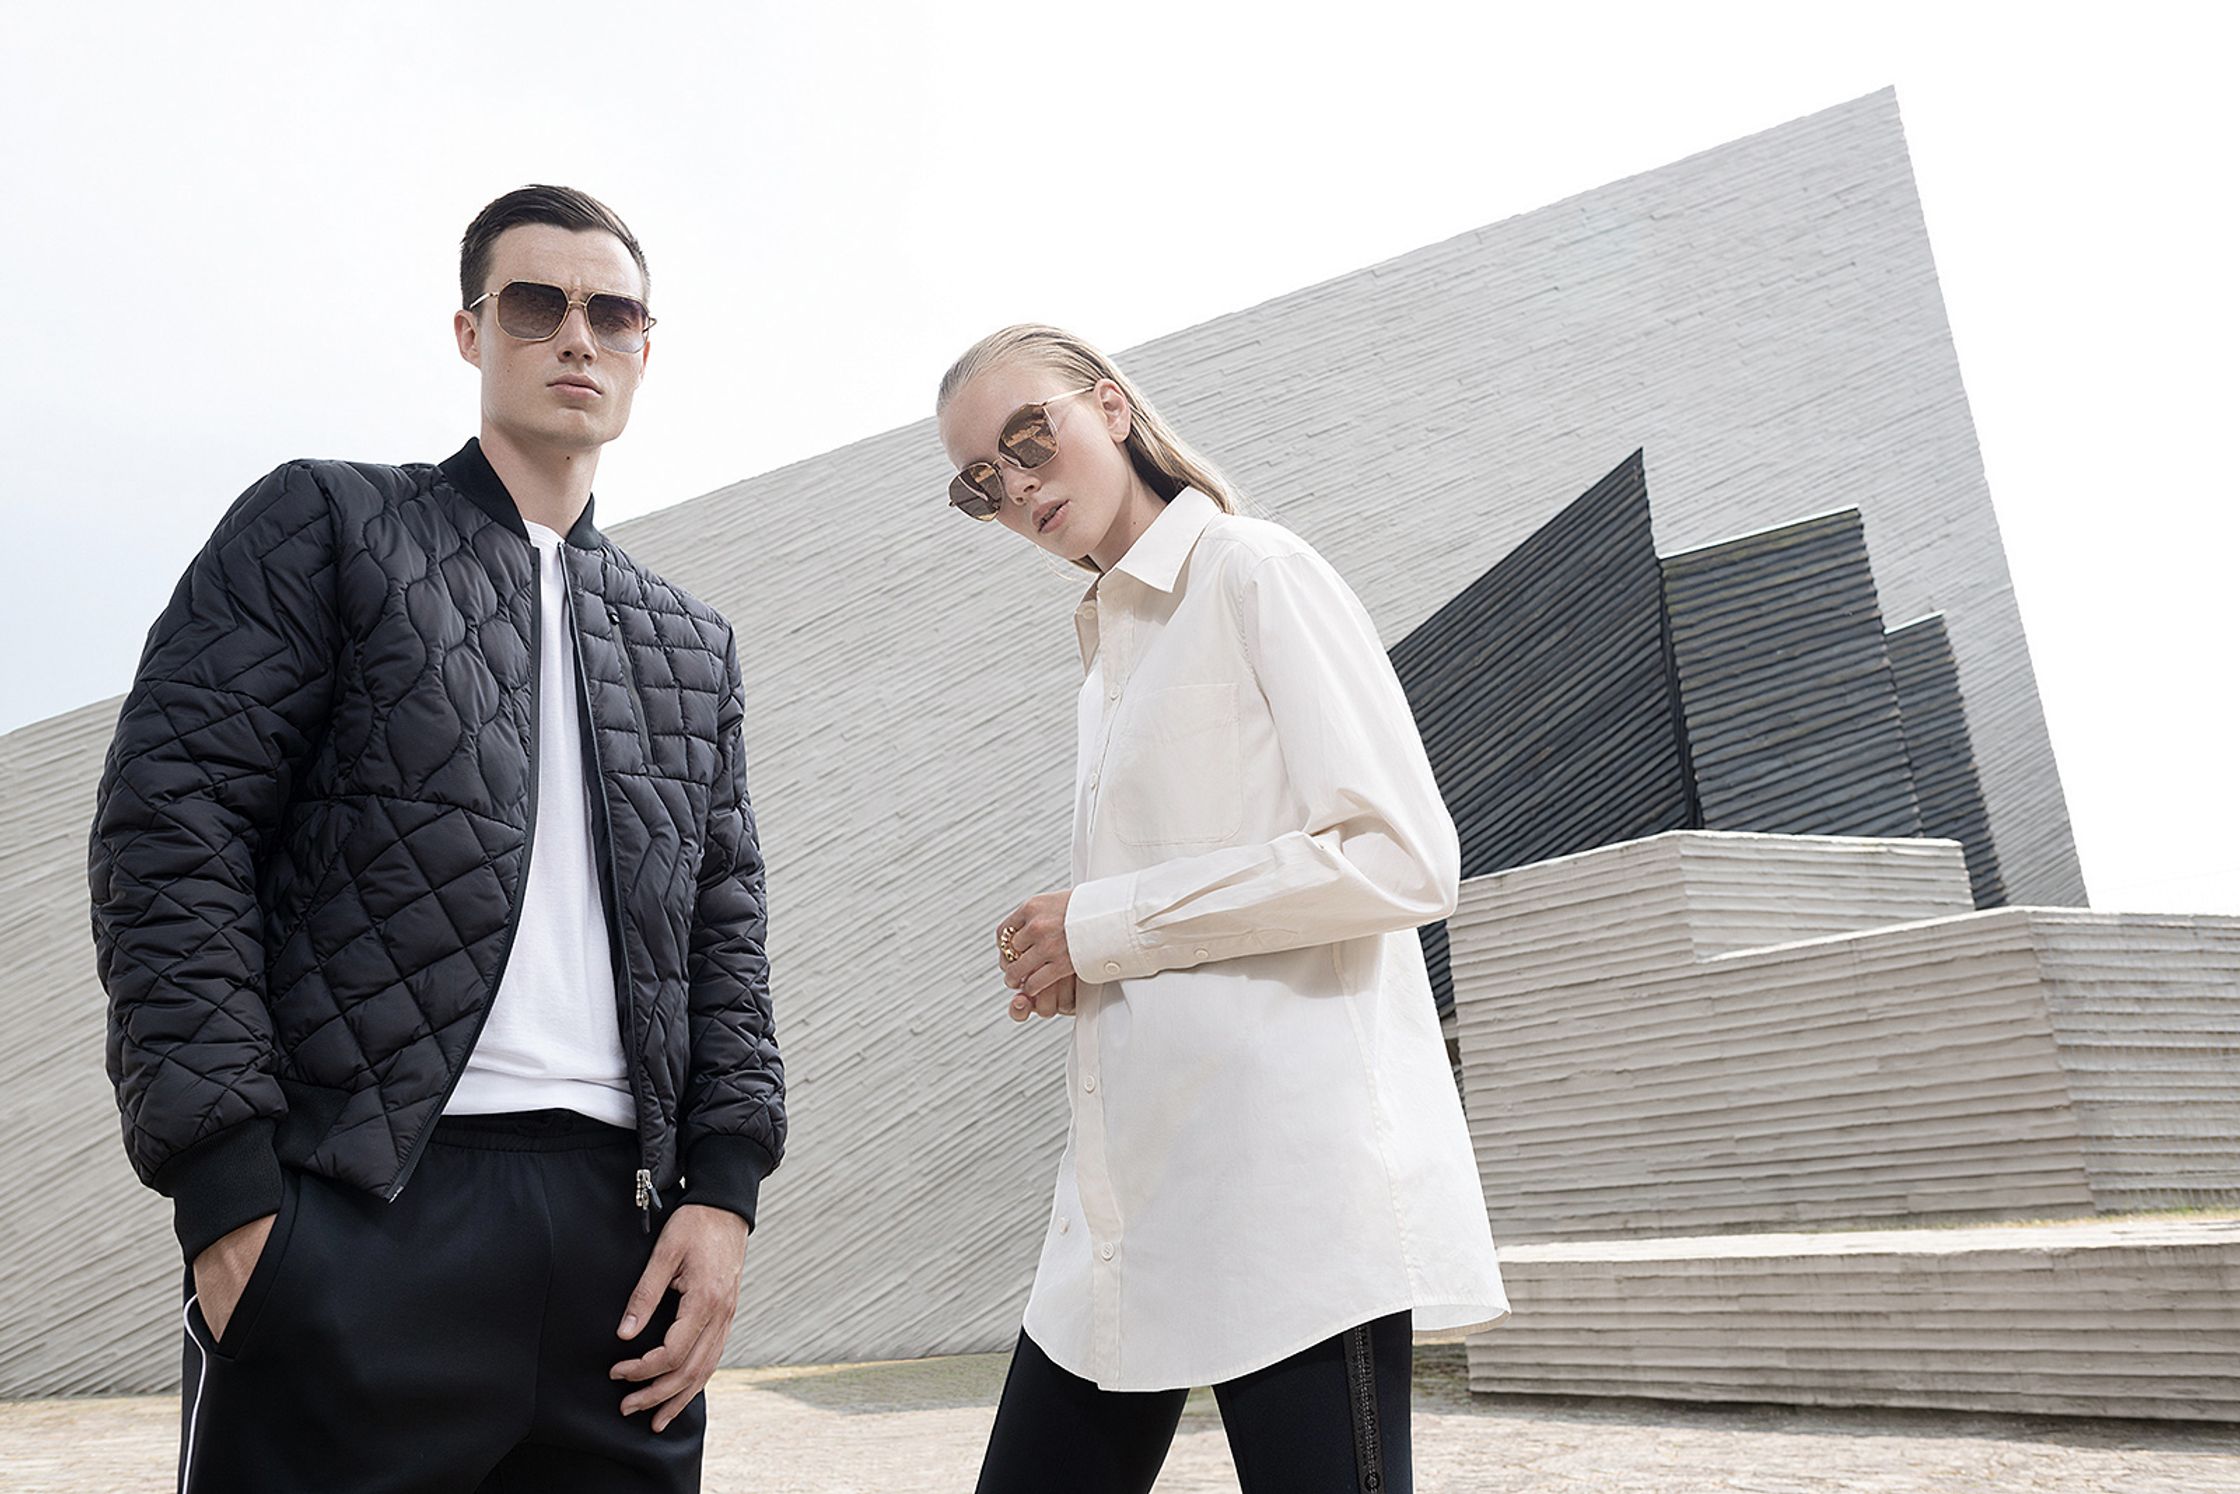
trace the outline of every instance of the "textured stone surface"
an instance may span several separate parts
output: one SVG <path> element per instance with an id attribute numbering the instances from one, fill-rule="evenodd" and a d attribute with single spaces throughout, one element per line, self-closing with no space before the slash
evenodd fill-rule
<path id="1" fill-rule="evenodd" d="M 1903 714 L 1906 744 L 1925 836 L 1955 840 L 1966 848 L 1974 899 L 1978 907 L 1996 907 L 2009 901 L 1991 840 L 1973 746 L 1944 618 L 1933 614 L 1890 630 L 1887 637 L 1888 655 Z"/>
<path id="2" fill-rule="evenodd" d="M 1661 562 L 1672 648 L 1702 826 L 1725 830 L 1800 834 L 1896 837 L 1922 834 L 1904 722 L 1887 650 L 1874 576 L 1858 512 L 1845 510 L 1667 557 Z"/>
<path id="3" fill-rule="evenodd" d="M 1662 573 L 1653 543 L 1650 500 L 1638 451 L 1617 466 L 1393 647 L 1390 654 L 1459 837 L 1464 878 L 1699 823 L 1666 634 Z M 1443 1014 L 1453 1010 L 1447 934 L 1442 921 L 1421 931 L 1431 988 Z"/>
<path id="4" fill-rule="evenodd" d="M 139 1186 L 126 1159 L 116 1104 L 104 1067 L 105 1000 L 94 974 L 85 867 L 95 783 L 119 703 L 111 700 L 0 736 L 0 990 L 0 1395 L 162 1387 L 177 1382 L 177 1366 L 164 1364 L 181 1269 L 167 1202 Z"/>
<path id="5" fill-rule="evenodd" d="M 2030 915 L 2053 1029 L 2082 1133 L 2094 1197 L 2102 1211 L 2221 1205 L 2240 1199 L 2240 918 L 2200 915 L 2163 917 L 2036 910 Z"/>
<path id="6" fill-rule="evenodd" d="M 1124 362 L 1166 412 L 1272 516 L 1317 545 L 1358 589 L 1389 645 L 1433 613 L 1628 452 L 1644 449 L 1665 553 L 1843 506 L 1860 509 L 1886 614 L 1945 613 L 2001 868 L 2017 901 L 2079 902 L 2082 882 L 1893 95 L 1887 90 L 1128 350 Z M 1063 1136 L 1060 1028 L 1007 1021 L 990 953 L 994 924 L 1021 899 L 1063 884 L 1078 663 L 1069 620 L 1083 577 L 945 509 L 946 464 L 928 419 L 616 528 L 633 552 L 726 611 L 744 637 L 751 778 L 768 856 L 774 989 L 793 1093 L 794 1151 L 768 1189 L 731 1360 L 801 1362 L 1005 1347 L 1017 1325 Z M 0 940 L 0 1393 L 157 1386 L 176 1374 L 168 1323 L 178 1270 L 162 1211 L 125 1173 L 100 1063 L 101 1005 L 84 936 L 83 837 L 113 705 L 90 707 L 3 739 Z"/>
<path id="7" fill-rule="evenodd" d="M 2240 1421 L 2240 1218 L 1591 1241 L 1511 1248 L 1503 1264 L 1516 1315 L 1503 1327 L 1469 1341 L 1472 1389 L 1843 1405 L 1872 1405 Z"/>
<path id="8" fill-rule="evenodd" d="M 1971 912 L 1967 867 L 1955 843 L 1676 832 L 1471 880 L 1449 925 L 1466 1106 L 1497 1239 L 1503 1242 L 1970 1218 L 1994 1220 L 2240 1201 L 2240 918 L 2146 916 L 2019 908 Z"/>
<path id="9" fill-rule="evenodd" d="M 1471 1396 L 1458 1349 L 1419 1350 L 1414 1411 L 1416 1486 L 1425 1494 L 1870 1494 L 2223 1494 L 2240 1484 L 2240 1429 L 2184 1424 L 1766 1406 L 1715 1406 L 1519 1395 Z M 704 1485 L 709 1494 L 957 1494 L 972 1487 L 1007 1361 L 998 1355 L 889 1364 L 723 1371 L 710 1388 L 710 1435 Z M 178 1410 L 170 1397 L 0 1403 L 1 1488 L 26 1494 L 153 1494 L 169 1488 Z M 1155 1494 L 1233 1494 L 1237 1483 L 1211 1396 L 1193 1396 Z"/>

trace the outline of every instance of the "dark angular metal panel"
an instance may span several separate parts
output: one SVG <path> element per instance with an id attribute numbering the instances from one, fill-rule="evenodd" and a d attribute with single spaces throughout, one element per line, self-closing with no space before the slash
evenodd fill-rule
<path id="1" fill-rule="evenodd" d="M 1978 908 L 2004 906 L 2007 900 L 1970 737 L 1956 663 L 1943 614 L 1933 614 L 1888 633 L 1886 646 L 1896 686 L 1925 836 L 1958 840 L 1965 849 L 1973 897 Z"/>
<path id="2" fill-rule="evenodd" d="M 1652 538 L 1643 456 L 1638 450 L 1390 650 L 1441 788 L 1459 830 L 1464 878 L 1695 824 L 1673 681 L 1665 641 L 1660 572 Z M 1433 986 L 1442 1013 L 1453 1005 L 1444 927 L 1434 924 L 1423 935 Z"/>
<path id="3" fill-rule="evenodd" d="M 1669 557 L 1663 563 L 1665 593 L 1702 823 L 1706 828 L 1793 834 L 1912 836 L 1922 833 L 1907 746 L 1860 514 L 1849 509 Z"/>

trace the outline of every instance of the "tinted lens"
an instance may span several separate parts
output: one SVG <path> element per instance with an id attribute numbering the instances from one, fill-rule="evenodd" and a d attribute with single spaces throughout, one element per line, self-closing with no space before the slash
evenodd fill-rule
<path id="1" fill-rule="evenodd" d="M 559 287 L 535 282 L 516 281 L 503 288 L 497 300 L 497 317 L 500 328 L 511 336 L 525 340 L 536 341 L 552 336 L 558 329 L 567 312 L 567 296 Z"/>
<path id="2" fill-rule="evenodd" d="M 949 487 L 949 501 L 967 515 L 979 519 L 991 519 L 1000 507 L 1000 477 L 992 464 L 982 462 L 973 464 L 954 476 Z M 997 495 L 991 497 L 991 489 Z"/>
<path id="3" fill-rule="evenodd" d="M 648 324 L 646 309 L 638 300 L 622 296 L 602 293 L 589 298 L 587 313 L 593 334 L 598 342 L 612 351 L 634 353 L 643 348 Z"/>
<path id="4" fill-rule="evenodd" d="M 999 443 L 1004 454 L 1022 468 L 1031 469 L 1047 463 L 1056 453 L 1055 438 L 1045 406 L 1031 403 L 1015 412 L 1004 428 Z"/>

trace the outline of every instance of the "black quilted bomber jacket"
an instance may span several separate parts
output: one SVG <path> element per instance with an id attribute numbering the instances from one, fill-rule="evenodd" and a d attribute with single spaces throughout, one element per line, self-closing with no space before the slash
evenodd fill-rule
<path id="1" fill-rule="evenodd" d="M 109 999 L 108 1056 L 130 1158 L 142 1180 L 170 1197 L 187 1260 L 230 1229 L 278 1208 L 282 1162 L 394 1199 L 405 1186 L 471 1050 L 506 962 L 533 844 L 539 587 L 535 554 L 517 510 L 476 441 L 437 467 L 291 462 L 256 484 L 226 515 L 153 627 L 100 782 L 90 861 L 95 950 Z M 764 875 L 745 779 L 742 688 L 732 630 L 722 616 L 634 562 L 593 526 L 588 507 L 564 547 L 593 818 L 641 1156 L 639 1207 L 705 1201 L 753 1217 L 760 1180 L 779 1163 L 786 1128 L 767 977 Z"/>

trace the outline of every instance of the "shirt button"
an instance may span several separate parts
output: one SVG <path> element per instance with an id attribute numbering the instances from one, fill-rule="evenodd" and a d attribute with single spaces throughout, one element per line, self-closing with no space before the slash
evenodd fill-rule
<path id="1" fill-rule="evenodd" d="M 1100 1256 L 1107 1261 L 1111 1261 L 1116 1253 L 1116 1247 L 1109 1242 L 1100 1247 Z"/>
<path id="2" fill-rule="evenodd" d="M 1104 968 L 1107 974 L 1117 975 L 1121 967 L 1115 962 L 1107 962 Z"/>
<path id="3" fill-rule="evenodd" d="M 1200 948 L 1195 951 L 1196 958 L 1203 960 L 1209 958 L 1209 950 Z"/>
<path id="4" fill-rule="evenodd" d="M 1070 1218 L 1066 1216 L 1060 1216 L 1057 1221 L 1057 1230 L 1062 1234 L 1069 1232 L 1070 1226 Z"/>
<path id="5" fill-rule="evenodd" d="M 1116 702 L 1120 694 L 1119 688 L 1111 688 L 1107 693 L 1108 701 Z"/>
<path id="6" fill-rule="evenodd" d="M 1092 1074 L 1085 1077 L 1083 1081 L 1083 1087 L 1086 1092 L 1093 1093 L 1098 1089 L 1096 1075 Z"/>

